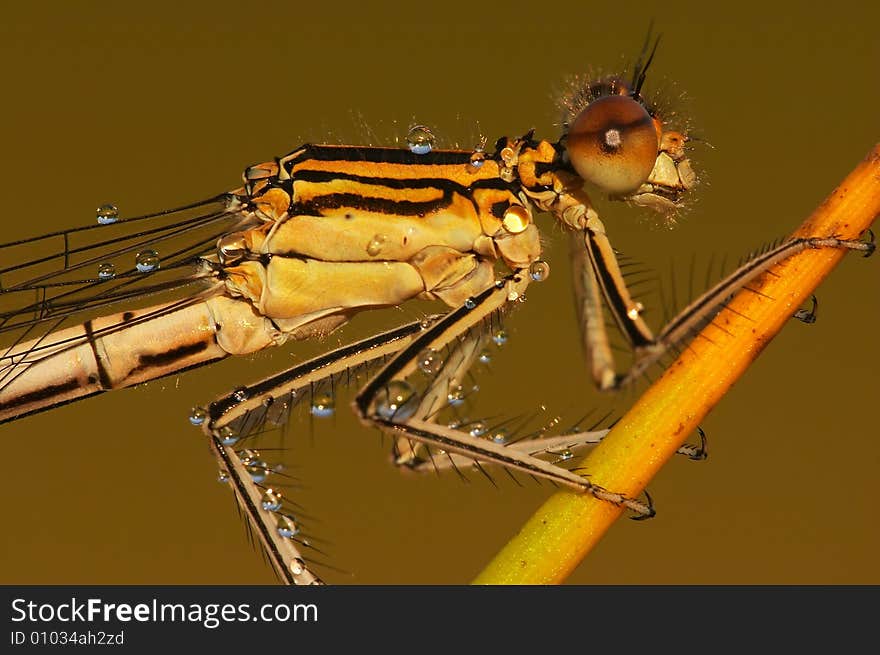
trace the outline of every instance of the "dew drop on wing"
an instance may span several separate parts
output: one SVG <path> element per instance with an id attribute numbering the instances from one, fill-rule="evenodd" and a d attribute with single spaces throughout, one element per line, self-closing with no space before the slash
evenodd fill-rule
<path id="1" fill-rule="evenodd" d="M 110 262 L 103 262 L 98 265 L 97 273 L 100 280 L 106 280 L 113 279 L 116 275 L 116 269 L 114 264 Z"/>
<path id="2" fill-rule="evenodd" d="M 96 213 L 97 222 L 102 225 L 108 225 L 117 222 L 119 213 L 118 209 L 114 204 L 106 203 L 97 208 Z"/>
<path id="3" fill-rule="evenodd" d="M 160 266 L 160 260 L 157 250 L 149 249 L 137 253 L 135 260 L 135 265 L 137 270 L 142 273 L 151 272 L 157 270 Z"/>

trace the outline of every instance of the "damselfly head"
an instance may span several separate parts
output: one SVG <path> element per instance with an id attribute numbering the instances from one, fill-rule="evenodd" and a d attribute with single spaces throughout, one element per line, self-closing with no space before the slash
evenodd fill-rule
<path id="1" fill-rule="evenodd" d="M 566 150 L 570 163 L 581 178 L 597 186 L 611 195 L 628 195 L 634 193 L 646 182 L 653 168 L 659 149 L 659 135 L 647 110 L 633 98 L 621 95 L 609 95 L 597 99 L 587 105 L 570 124 L 566 136 Z"/>
<path id="2" fill-rule="evenodd" d="M 566 161 L 579 176 L 616 200 L 624 200 L 668 216 L 676 212 L 681 206 L 685 193 L 696 185 L 697 179 L 687 158 L 686 145 L 689 140 L 685 133 L 670 129 L 657 107 L 646 100 L 632 84 L 617 76 L 574 82 L 563 100 L 562 140 Z"/>

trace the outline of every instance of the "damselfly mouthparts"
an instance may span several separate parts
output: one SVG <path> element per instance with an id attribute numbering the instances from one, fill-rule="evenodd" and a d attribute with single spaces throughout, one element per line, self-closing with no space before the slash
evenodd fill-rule
<path id="1" fill-rule="evenodd" d="M 465 392 L 460 383 L 488 340 L 500 338 L 495 321 L 499 312 L 523 298 L 528 285 L 547 276 L 534 214 L 546 210 L 574 237 L 578 304 L 596 383 L 609 390 L 629 381 L 714 314 L 734 290 L 804 247 L 835 247 L 869 250 L 869 244 L 826 238 L 787 242 L 729 276 L 655 335 L 643 320 L 641 307 L 631 296 L 604 228 L 583 189 L 585 179 L 613 196 L 660 211 L 672 211 L 695 182 L 686 151 L 687 135 L 672 129 L 641 95 L 645 66 L 637 66 L 630 81 L 610 77 L 590 83 L 570 99 L 564 134 L 555 142 L 534 137 L 500 138 L 492 148 L 460 151 L 434 150 L 424 128 L 413 130 L 409 149 L 308 145 L 278 160 L 247 168 L 243 188 L 180 209 L 116 223 L 132 231 L 110 237 L 107 227 L 71 230 L 2 246 L 10 255 L 0 275 L 10 308 L 2 314 L 3 329 L 14 336 L 4 355 L 0 413 L 5 421 L 106 390 L 131 385 L 234 354 L 249 354 L 270 345 L 327 334 L 364 309 L 396 306 L 415 297 L 443 301 L 448 312 L 375 336 L 235 392 L 192 414 L 193 421 L 202 424 L 240 505 L 282 579 L 291 583 L 317 580 L 307 565 L 295 512 L 269 482 L 278 472 L 265 452 L 249 447 L 248 438 L 283 419 L 305 392 L 317 415 L 327 405 L 313 400 L 312 386 L 377 360 L 383 363 L 357 396 L 356 410 L 364 422 L 397 436 L 398 460 L 411 466 L 440 465 L 460 457 L 499 464 L 539 476 L 647 514 L 652 510 L 641 501 L 599 488 L 541 456 L 558 454 L 560 441 L 506 443 L 496 432 L 490 440 L 472 425 L 452 427 L 434 421 L 440 408 L 454 406 Z M 636 367 L 621 377 L 615 372 L 605 333 L 601 302 L 637 354 Z M 154 294 L 172 294 L 190 292 L 144 310 L 128 310 L 70 327 L 81 316 Z M 100 221 L 113 224 L 114 210 L 101 209 Z M 566 435 L 565 443 L 592 437 Z M 19 256 L 45 246 L 43 254 Z"/>

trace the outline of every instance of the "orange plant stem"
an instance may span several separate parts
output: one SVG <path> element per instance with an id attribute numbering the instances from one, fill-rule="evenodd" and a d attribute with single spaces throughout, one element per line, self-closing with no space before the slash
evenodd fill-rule
<path id="1" fill-rule="evenodd" d="M 638 497 L 655 474 L 671 456 L 844 255 L 845 250 L 819 249 L 799 253 L 736 295 L 729 304 L 691 343 L 656 383 L 652 385 L 604 439 L 579 466 L 594 484 L 632 498 Z M 622 513 L 621 508 L 588 495 L 559 491 L 547 500 L 475 580 L 476 584 L 557 584 L 565 579 Z M 856 239 L 880 212 L 880 143 L 791 236 L 834 236 L 845 239 Z"/>

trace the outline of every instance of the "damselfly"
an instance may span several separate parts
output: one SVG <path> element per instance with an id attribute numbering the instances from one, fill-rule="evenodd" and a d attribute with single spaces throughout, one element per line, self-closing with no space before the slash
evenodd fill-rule
<path id="1" fill-rule="evenodd" d="M 194 410 L 191 420 L 202 425 L 237 501 L 280 577 L 288 583 L 315 582 L 294 508 L 272 481 L 282 477 L 267 451 L 249 443 L 269 428 L 284 424 L 292 408 L 304 398 L 315 416 L 328 411 L 332 398 L 326 391 L 340 376 L 370 370 L 354 406 L 364 423 L 394 435 L 398 462 L 421 469 L 474 461 L 500 464 L 650 515 L 650 505 L 599 487 L 560 466 L 570 446 L 595 440 L 590 433 L 505 442 L 505 434 L 470 423 L 451 425 L 436 419 L 468 393 L 462 382 L 487 343 L 504 339 L 497 318 L 507 307 L 523 299 L 528 286 L 548 275 L 534 214 L 548 211 L 573 237 L 577 302 L 594 378 L 603 390 L 630 382 L 715 314 L 732 292 L 796 252 L 812 246 L 871 250 L 871 244 L 828 237 L 785 242 L 738 269 L 654 335 L 630 292 L 604 228 L 583 187 L 586 181 L 616 198 L 663 213 L 673 212 L 696 182 L 688 157 L 688 135 L 665 122 L 663 114 L 641 96 L 649 57 L 628 78 L 610 77 L 587 82 L 568 97 L 562 135 L 557 141 L 542 140 L 530 133 L 465 150 L 434 150 L 429 129 L 414 126 L 405 149 L 306 145 L 279 159 L 246 169 L 242 188 L 174 210 L 118 222 L 115 207 L 99 209 L 100 226 L 65 231 L 3 245 L 3 331 L 12 336 L 3 357 L 0 418 L 10 420 L 107 390 L 136 384 L 236 354 L 243 356 L 285 341 L 325 336 L 362 310 L 396 306 L 415 298 L 441 301 L 448 309 L 334 351 Z M 622 376 L 614 370 L 601 303 L 636 354 L 635 366 Z M 163 300 L 143 310 L 125 306 L 152 294 Z M 122 311 L 69 327 L 87 316 L 111 311 L 121 304 Z"/>

